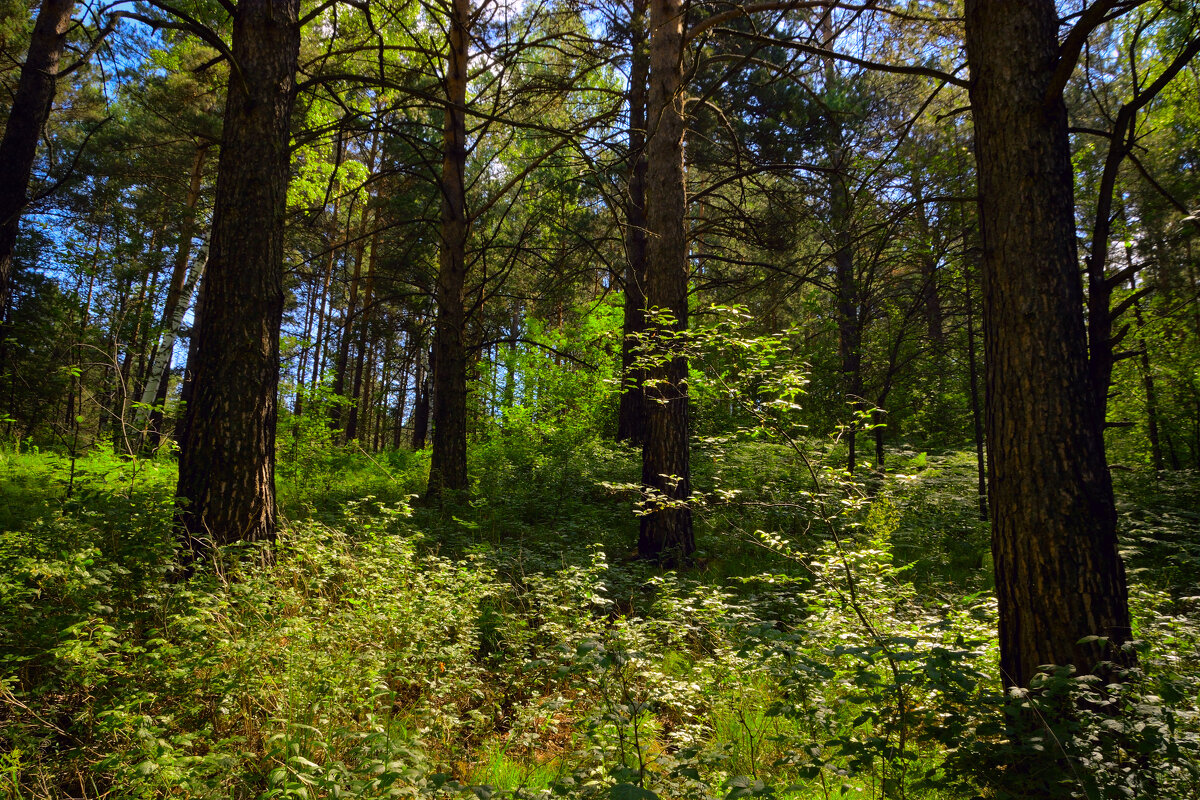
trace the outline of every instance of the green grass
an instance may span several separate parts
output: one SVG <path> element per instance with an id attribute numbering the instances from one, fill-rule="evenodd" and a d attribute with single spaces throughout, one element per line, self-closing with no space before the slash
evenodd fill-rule
<path id="1" fill-rule="evenodd" d="M 806 517 L 802 483 L 786 453 L 759 445 L 733 448 L 699 472 L 697 486 L 741 489 L 740 496 L 699 510 L 702 559 L 693 570 L 665 573 L 628 558 L 637 527 L 621 485 L 638 473 L 632 452 L 593 441 L 563 443 L 510 437 L 474 449 L 474 498 L 442 509 L 405 507 L 428 467 L 423 455 L 330 451 L 305 463 L 280 463 L 286 524 L 273 567 L 231 552 L 227 572 L 172 584 L 171 462 L 131 462 L 98 453 L 79 460 L 68 498 L 70 463 L 56 454 L 3 452 L 0 466 L 0 673 L 0 798 L 216 798 L 456 796 L 468 785 L 496 796 L 663 797 L 932 798 L 1004 797 L 998 767 L 1015 756 L 1002 745 L 989 570 L 976 556 L 987 533 L 974 519 L 969 454 L 932 456 L 910 477 L 889 482 L 846 512 L 840 553 Z M 1134 605 L 1146 649 L 1130 703 L 1154 781 L 1128 784 L 1147 797 L 1194 797 L 1200 628 L 1188 606 L 1190 477 L 1126 487 L 1123 514 L 1139 537 Z M 1133 746 L 1096 721 L 1062 734 L 1076 769 L 1100 782 L 1118 773 Z M 847 602 L 846 570 L 855 580 L 858 608 Z M 777 530 L 783 538 L 763 540 L 754 530 Z"/>

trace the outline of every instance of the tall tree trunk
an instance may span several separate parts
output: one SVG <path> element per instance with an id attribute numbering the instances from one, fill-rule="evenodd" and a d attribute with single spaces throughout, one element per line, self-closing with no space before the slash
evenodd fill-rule
<path id="1" fill-rule="evenodd" d="M 1145 333 L 1145 322 L 1140 302 L 1136 298 L 1132 304 L 1139 341 L 1139 366 L 1146 400 L 1147 432 L 1151 453 L 1152 464 L 1156 472 L 1162 472 L 1165 467 L 1159 432 L 1157 392 L 1149 352 L 1149 343 Z M 1132 249 L 1128 243 L 1124 247 L 1128 267 L 1132 268 Z M 1136 293 L 1138 289 L 1135 277 L 1129 277 L 1130 290 Z"/>
<path id="2" fill-rule="evenodd" d="M 411 340 L 406 337 L 402 360 L 398 377 L 398 394 L 392 441 L 392 449 L 399 450 L 402 444 L 403 428 L 405 413 L 407 409 L 409 374 L 414 353 Z"/>
<path id="3" fill-rule="evenodd" d="M 344 398 L 351 343 L 354 338 L 355 324 L 359 316 L 359 297 L 362 265 L 365 248 L 365 234 L 368 224 L 368 209 L 364 207 L 359 231 L 354 249 L 352 273 L 350 279 L 348 303 L 341 328 L 338 352 L 332 386 L 332 393 L 339 398 Z M 354 413 L 338 403 L 331 408 L 331 426 L 336 429 L 342 427 L 343 421 Z M 351 227 L 349 219 L 347 225 L 347 239 L 351 238 Z"/>
<path id="4" fill-rule="evenodd" d="M 333 224 L 334 232 L 329 243 L 329 249 L 325 263 L 324 275 L 317 305 L 317 328 L 313 360 L 313 370 L 311 378 L 311 384 L 314 395 L 321 382 L 323 376 L 325 355 L 327 350 L 326 341 L 328 337 L 327 324 L 328 314 L 327 307 L 328 303 L 327 299 L 337 252 L 339 245 L 332 240 L 337 236 L 337 219 L 340 203 L 335 199 L 333 214 Z"/>
<path id="5" fill-rule="evenodd" d="M 138 325 L 133 348 L 137 355 L 137 367 L 133 373 L 135 379 L 130 388 L 130 395 L 141 396 L 147 376 L 147 362 L 152 362 L 155 356 L 158 330 L 154 316 L 159 283 L 163 270 L 162 248 L 161 241 L 165 232 L 165 223 L 162 229 L 156 233 L 157 244 L 152 244 L 151 248 L 155 253 L 154 262 L 149 271 L 149 281 L 145 294 L 139 301 Z"/>
<path id="6" fill-rule="evenodd" d="M 304 411 L 304 393 L 308 378 L 309 350 L 313 341 L 313 325 L 316 320 L 319 276 L 315 274 L 306 294 L 304 323 L 301 341 L 310 345 L 300 347 L 298 359 L 295 395 L 293 405 L 293 416 L 300 417 Z"/>
<path id="7" fill-rule="evenodd" d="M 424 449 L 427 443 L 430 412 L 430 402 L 431 382 L 427 367 L 428 361 L 423 346 L 418 346 L 418 357 L 415 381 L 415 391 L 413 415 L 412 447 L 415 452 Z"/>
<path id="8" fill-rule="evenodd" d="M 973 279 L 967 279 L 966 284 L 965 298 L 968 368 L 968 385 L 971 408 L 973 437 L 976 456 L 977 492 L 979 519 L 988 520 L 988 494 L 987 471 L 985 452 L 984 415 L 978 383 L 979 374 L 974 315 Z"/>
<path id="9" fill-rule="evenodd" d="M 277 521 L 274 474 L 280 327 L 283 313 L 283 232 L 290 161 L 289 132 L 300 38 L 299 0 L 240 0 L 233 18 L 233 56 L 236 67 L 230 78 L 218 172 L 209 257 L 204 284 L 205 309 L 195 333 L 194 394 L 185 412 L 186 422 L 180 445 L 177 517 L 185 543 L 199 556 L 214 546 L 240 540 L 274 541 Z"/>
<path id="10" fill-rule="evenodd" d="M 180 382 L 179 415 L 175 422 L 173 437 L 177 444 L 183 442 L 188 420 L 187 413 L 194 391 L 194 366 L 197 362 L 197 333 L 205 313 L 205 281 L 201 275 L 193 313 L 193 321 L 188 340 L 188 346 Z"/>
<path id="11" fill-rule="evenodd" d="M 1054 0 L 967 0 L 966 37 L 979 183 L 979 206 L 982 231 L 987 432 L 993 552 L 1000 619 L 1001 676 L 1006 686 L 1027 686 L 1041 664 L 1071 665 L 1090 673 L 1101 660 L 1120 656 L 1114 649 L 1131 635 L 1125 574 L 1117 548 L 1116 517 L 1111 480 L 1105 459 L 1102 410 L 1093 391 L 1088 368 L 1088 341 L 1083 316 L 1083 292 L 1076 249 L 1073 188 L 1066 110 L 1060 91 L 1050 92 L 1059 57 L 1059 20 Z M 1087 642 L 1090 634 L 1109 638 Z"/>
<path id="12" fill-rule="evenodd" d="M 914 198 L 916 202 L 916 216 L 919 235 L 918 251 L 917 256 L 920 267 L 922 280 L 921 291 L 927 326 L 927 334 L 937 356 L 941 356 L 945 348 L 944 318 L 937 278 L 937 261 L 934 245 L 934 232 L 927 213 L 924 187 L 919 177 L 915 177 L 913 183 Z"/>
<path id="13" fill-rule="evenodd" d="M 4 320 L 11 294 L 13 253 L 19 229 L 20 217 L 28 201 L 27 194 L 38 142 L 50 113 L 54 98 L 60 58 L 75 4 L 74 0 L 43 0 L 35 24 L 25 62 L 21 68 L 16 92 L 0 145 L 0 321 Z"/>
<path id="14" fill-rule="evenodd" d="M 863 411 L 862 340 L 862 323 L 859 294 L 855 271 L 853 231 L 853 212 L 847 164 L 849 159 L 839 112 L 832 106 L 833 94 L 839 78 L 836 65 L 832 58 L 824 58 L 825 90 L 831 105 L 826 111 L 826 156 L 829 163 L 830 227 L 833 248 L 834 282 L 843 396 L 855 416 L 844 432 L 848 450 L 848 471 L 853 474 L 857 465 L 857 433 L 859 429 L 859 414 Z M 820 23 L 822 38 L 826 47 L 834 47 L 834 35 L 831 11 L 824 10 Z"/>
<path id="15" fill-rule="evenodd" d="M 436 291 L 437 315 L 434 352 L 433 445 L 427 499 L 438 500 L 445 491 L 459 491 L 467 488 L 466 441 L 466 384 L 467 356 L 464 339 L 465 319 L 466 248 L 469 231 L 465 197 L 466 135 L 465 115 L 469 37 L 471 14 L 469 0 L 453 0 L 445 81 L 446 98 L 441 185 L 441 219 L 438 278 Z"/>
<path id="16" fill-rule="evenodd" d="M 172 315 L 164 323 L 165 329 L 145 384 L 135 416 L 133 427 L 136 432 L 145 430 L 139 450 L 144 454 L 152 453 L 160 440 L 152 433 L 155 429 L 153 423 L 154 415 L 161 417 L 161 402 L 166 398 L 159 399 L 160 390 L 165 387 L 175 343 L 183 324 L 183 320 L 192 297 L 193 291 L 204 270 L 208 253 L 205 245 L 192 264 L 184 283 L 177 295 L 173 306 L 168 302 Z"/>
<path id="17" fill-rule="evenodd" d="M 646 274 L 646 154 L 647 84 L 649 73 L 646 9 L 648 0 L 633 0 L 630 22 L 631 63 L 629 92 L 628 169 L 628 196 L 626 204 L 624 311 L 622 349 L 622 378 L 624 382 L 619 404 L 617 440 L 637 445 L 643 442 L 645 422 L 644 369 L 636 365 L 637 353 L 646 325 L 646 301 L 644 289 Z"/>
<path id="18" fill-rule="evenodd" d="M 350 394 L 355 404 L 349 411 L 344 438 L 349 441 L 359 437 L 359 417 L 366 421 L 369 408 L 367 400 L 369 393 L 371 369 L 368 369 L 367 391 L 363 392 L 363 378 L 364 364 L 370 343 L 372 311 L 373 287 L 378 246 L 380 235 L 378 228 L 378 210 L 375 215 L 376 229 L 371 238 L 367 260 L 367 270 L 363 286 L 363 296 L 362 307 L 355 324 L 358 333 L 355 366 Z"/>
<path id="19" fill-rule="evenodd" d="M 685 135 L 683 92 L 684 9 L 682 0 L 652 0 L 650 16 L 651 43 L 648 106 L 646 295 L 647 307 L 671 314 L 673 322 L 649 319 L 646 328 L 654 365 L 647 370 L 642 480 L 647 496 L 646 512 L 641 518 L 638 555 L 672 563 L 695 552 L 690 496 L 688 363 L 678 340 L 688 329 L 688 249 L 685 229 L 686 195 L 683 140 Z"/>
<path id="20" fill-rule="evenodd" d="M 204 166 L 210 146 L 206 143 L 197 147 L 194 159 L 177 248 L 163 313 L 164 337 L 167 330 L 173 330 L 176 338 L 182 328 L 182 314 L 178 325 L 172 326 L 188 276 L 188 267 L 195 224 L 195 211 L 199 200 Z M 158 448 L 163 424 L 163 411 L 169 386 L 169 369 L 165 369 L 159 374 L 152 396 L 152 407 L 143 443 L 143 449 L 152 452 Z M 194 285 L 189 291 L 188 303 L 194 289 Z M 171 363 L 168 356 L 167 367 Z"/>

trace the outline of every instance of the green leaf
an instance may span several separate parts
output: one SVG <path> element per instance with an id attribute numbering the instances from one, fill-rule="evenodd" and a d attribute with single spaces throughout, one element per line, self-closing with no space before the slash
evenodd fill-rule
<path id="1" fill-rule="evenodd" d="M 611 788 L 609 796 L 611 800 L 658 800 L 658 796 L 653 792 L 629 783 L 618 783 Z"/>

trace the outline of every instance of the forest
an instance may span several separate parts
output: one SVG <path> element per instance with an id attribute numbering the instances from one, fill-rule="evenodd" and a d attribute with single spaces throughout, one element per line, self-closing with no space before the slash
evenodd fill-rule
<path id="1" fill-rule="evenodd" d="M 1200 788 L 1200 6 L 1181 0 L 0 0 L 0 800 L 455 798 L 945 800 L 1043 798 L 1193 800 Z"/>

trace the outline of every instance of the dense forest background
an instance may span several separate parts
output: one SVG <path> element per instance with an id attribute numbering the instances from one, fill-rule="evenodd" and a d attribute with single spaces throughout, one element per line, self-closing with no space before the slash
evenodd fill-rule
<path id="1" fill-rule="evenodd" d="M 0 2 L 0 798 L 559 796 L 645 800 L 656 797 L 1197 797 L 1200 789 L 1200 101 L 1200 11 L 1176 0 L 827 2 L 701 2 L 697 0 L 196 0 Z"/>

